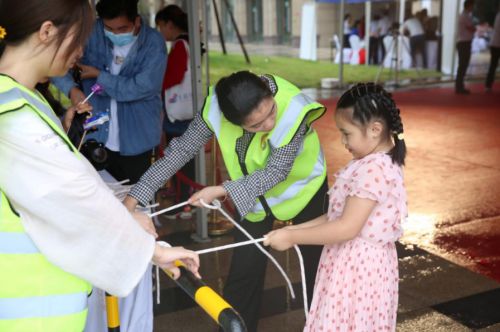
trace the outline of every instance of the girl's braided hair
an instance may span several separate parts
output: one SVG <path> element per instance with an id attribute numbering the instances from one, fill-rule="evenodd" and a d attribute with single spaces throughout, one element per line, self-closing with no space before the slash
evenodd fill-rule
<path id="1" fill-rule="evenodd" d="M 358 83 L 345 92 L 337 102 L 337 109 L 353 108 L 352 121 L 360 124 L 364 126 L 374 119 L 381 120 L 385 123 L 386 134 L 392 136 L 395 146 L 388 152 L 393 162 L 399 165 L 404 165 L 404 161 L 406 156 L 406 146 L 403 135 L 403 126 L 399 111 L 390 93 L 385 90 L 379 85 L 372 83 Z"/>

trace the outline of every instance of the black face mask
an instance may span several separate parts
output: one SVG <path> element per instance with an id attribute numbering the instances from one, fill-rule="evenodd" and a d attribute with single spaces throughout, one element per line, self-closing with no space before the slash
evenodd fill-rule
<path id="1" fill-rule="evenodd" d="M 90 162 L 98 171 L 106 168 L 108 163 L 108 154 L 103 143 L 98 142 L 94 139 L 89 139 L 83 144 L 81 148 L 81 152 Z"/>

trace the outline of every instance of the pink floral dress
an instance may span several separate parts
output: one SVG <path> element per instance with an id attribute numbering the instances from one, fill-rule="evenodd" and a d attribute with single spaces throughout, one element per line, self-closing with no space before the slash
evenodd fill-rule
<path id="1" fill-rule="evenodd" d="M 312 303 L 304 331 L 355 331 L 359 332 L 394 331 L 396 327 L 396 316 L 398 300 L 398 265 L 395 242 L 402 235 L 401 220 L 407 216 L 406 193 L 403 183 L 403 175 L 401 167 L 393 163 L 389 155 L 383 152 L 371 154 L 361 159 L 351 161 L 346 167 L 335 174 L 336 182 L 329 192 L 329 222 L 333 222 L 341 216 L 347 196 L 354 196 L 376 200 L 377 204 L 357 237 L 349 241 L 324 247 L 319 264 Z"/>

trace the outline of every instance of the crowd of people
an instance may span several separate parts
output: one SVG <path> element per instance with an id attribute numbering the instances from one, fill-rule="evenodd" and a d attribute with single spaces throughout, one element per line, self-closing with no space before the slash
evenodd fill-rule
<path id="1" fill-rule="evenodd" d="M 335 175 L 336 181 L 328 190 L 326 163 L 318 135 L 311 124 L 327 112 L 324 106 L 303 94 L 297 87 L 280 76 L 239 71 L 220 79 L 209 91 L 201 110 L 193 110 L 186 12 L 172 4 L 160 10 L 155 17 L 158 30 L 149 27 L 138 14 L 138 0 L 101 0 L 96 4 L 97 20 L 88 0 L 25 0 L 22 7 L 14 0 L 0 2 L 0 236 L 0 331 L 83 331 L 86 324 L 87 298 L 94 285 L 116 296 L 128 296 L 152 263 L 179 275 L 175 261 L 180 260 L 198 277 L 199 259 L 195 252 L 179 247 L 169 248 L 159 245 L 151 218 L 137 210 L 138 205 L 147 206 L 158 190 L 181 169 L 192 175 L 192 166 L 186 166 L 210 139 L 217 139 L 230 179 L 185 196 L 194 207 L 218 199 L 232 199 L 239 223 L 254 237 L 265 237 L 264 244 L 280 251 L 299 244 L 304 258 L 310 308 L 304 331 L 335 329 L 376 331 L 395 331 L 398 296 L 398 265 L 395 242 L 402 234 L 401 223 L 407 216 L 406 192 L 403 181 L 406 147 L 402 118 L 392 95 L 376 84 L 359 83 L 343 93 L 336 105 L 335 120 L 343 144 L 354 158 Z M 224 288 L 224 297 L 241 315 L 249 331 L 257 331 L 267 260 L 254 246 L 243 246 L 234 250 Z M 80 113 L 107 113 L 110 120 L 98 125 L 82 139 L 93 140 L 103 145 L 107 159 L 103 168 L 117 180 L 129 179 L 134 186 L 122 203 L 111 193 L 92 164 L 86 160 L 66 134 Z M 71 99 L 72 106 L 56 115 L 46 84 L 50 81 Z M 411 44 L 417 56 L 426 37 L 425 29 L 415 29 L 421 18 L 406 21 L 401 31 L 409 30 Z M 388 35 L 390 23 L 385 13 L 374 21 L 373 39 Z M 162 127 L 169 140 L 162 157 L 151 164 L 154 149 L 160 142 Z M 292 221 L 292 225 L 272 232 L 273 220 Z M 346 32 L 357 33 L 350 25 L 350 17 L 346 17 Z M 103 88 L 88 100 L 96 83 Z M 235 242 L 245 239 L 239 231 L 234 232 Z M 168 57 L 165 41 L 173 42 Z M 70 71 L 78 69 L 79 81 Z M 498 46 L 493 51 L 498 62 Z"/>

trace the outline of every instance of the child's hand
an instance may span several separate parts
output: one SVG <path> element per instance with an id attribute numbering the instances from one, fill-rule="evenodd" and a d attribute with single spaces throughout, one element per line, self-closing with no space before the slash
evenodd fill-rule
<path id="1" fill-rule="evenodd" d="M 279 251 L 283 251 L 291 248 L 294 244 L 292 241 L 291 234 L 292 230 L 285 228 L 273 231 L 265 235 L 264 245 L 270 246 L 274 249 Z"/>
<path id="2" fill-rule="evenodd" d="M 153 223 L 150 217 L 145 214 L 141 212 L 137 212 L 133 211 L 132 214 L 134 218 L 144 230 L 155 237 L 155 240 L 158 236 Z"/>
<path id="3" fill-rule="evenodd" d="M 186 249 L 182 247 L 165 247 L 157 244 L 155 248 L 153 258 L 152 260 L 155 265 L 157 265 L 163 269 L 168 269 L 172 274 L 174 279 L 176 279 L 180 276 L 180 272 L 179 268 L 175 266 L 174 262 L 177 260 L 181 260 L 184 264 L 188 270 L 190 270 L 193 274 L 199 278 L 201 278 L 198 272 L 199 264 L 199 256 L 195 252 Z"/>

